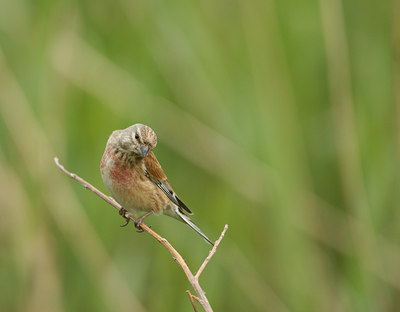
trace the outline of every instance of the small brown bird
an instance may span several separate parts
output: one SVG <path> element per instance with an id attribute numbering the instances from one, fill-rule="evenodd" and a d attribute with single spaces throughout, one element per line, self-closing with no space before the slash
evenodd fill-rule
<path id="1" fill-rule="evenodd" d="M 124 209 L 122 213 L 125 217 L 126 210 L 135 215 L 139 213 L 145 213 L 142 217 L 138 218 L 135 224 L 137 228 L 144 218 L 154 213 L 157 215 L 164 214 L 186 223 L 212 245 L 214 244 L 185 213 L 192 214 L 191 210 L 181 201 L 173 190 L 168 180 L 152 150 L 156 147 L 157 139 L 155 132 L 148 126 L 141 124 L 135 124 L 123 130 L 117 130 L 112 133 L 108 140 L 101 162 L 101 173 L 104 184 L 114 198 Z"/>

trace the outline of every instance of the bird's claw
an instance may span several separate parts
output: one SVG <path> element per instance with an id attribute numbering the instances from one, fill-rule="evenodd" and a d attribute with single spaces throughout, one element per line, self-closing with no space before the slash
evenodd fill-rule
<path id="1" fill-rule="evenodd" d="M 124 227 L 128 225 L 130 221 L 131 220 L 127 214 L 128 214 L 128 211 L 126 209 L 122 208 L 121 209 L 119 212 L 120 216 L 121 215 L 124 219 L 125 217 L 126 223 L 122 225 L 120 225 L 120 227 Z"/>
<path id="2" fill-rule="evenodd" d="M 135 231 L 138 233 L 142 233 L 145 231 L 141 228 Z"/>
<path id="3" fill-rule="evenodd" d="M 130 220 L 130 218 L 126 218 L 126 223 L 122 225 L 119 226 L 121 227 L 125 227 L 129 224 Z"/>
<path id="4" fill-rule="evenodd" d="M 143 223 L 143 218 L 139 218 L 134 221 L 134 225 L 136 228 L 138 233 L 141 233 L 145 231 L 141 228 L 141 224 Z"/>
<path id="5" fill-rule="evenodd" d="M 138 231 L 136 232 L 142 233 L 144 231 L 142 227 L 141 228 L 141 224 L 142 224 L 144 219 L 150 215 L 153 214 L 153 211 L 151 211 L 142 216 L 138 218 L 134 221 L 134 224 Z"/>

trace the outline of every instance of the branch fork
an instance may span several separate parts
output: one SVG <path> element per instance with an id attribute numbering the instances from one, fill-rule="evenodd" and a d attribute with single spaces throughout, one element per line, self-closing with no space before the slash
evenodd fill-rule
<path id="1" fill-rule="evenodd" d="M 212 308 L 204 292 L 199 283 L 199 277 L 215 253 L 217 248 L 218 247 L 228 228 L 228 225 L 226 224 L 220 236 L 212 248 L 208 255 L 199 268 L 194 276 L 181 255 L 178 252 L 167 240 L 154 231 L 144 223 L 140 223 L 139 227 L 149 234 L 164 246 L 171 254 L 173 258 L 180 266 L 184 272 L 189 282 L 192 286 L 197 296 L 193 295 L 188 289 L 186 292 L 195 312 L 198 311 L 196 307 L 194 299 L 199 302 L 206 312 L 213 312 Z M 80 183 L 84 188 L 89 190 L 94 193 L 119 211 L 123 209 L 121 205 L 116 202 L 112 197 L 106 195 L 76 174 L 72 173 L 65 169 L 63 165 L 60 164 L 59 160 L 56 156 L 54 159 L 55 164 L 66 174 L 76 181 Z M 129 214 L 129 218 L 133 221 L 136 221 L 136 218 Z"/>

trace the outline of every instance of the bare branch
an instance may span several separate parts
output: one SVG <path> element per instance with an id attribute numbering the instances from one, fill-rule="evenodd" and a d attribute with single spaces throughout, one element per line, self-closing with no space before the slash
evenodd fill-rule
<path id="1" fill-rule="evenodd" d="M 193 297 L 200 303 L 206 312 L 211 312 L 213 311 L 207 298 L 199 283 L 198 278 L 211 258 L 214 254 L 228 227 L 226 224 L 219 238 L 215 243 L 212 249 L 195 276 L 193 274 L 186 263 L 183 258 L 169 242 L 151 229 L 146 224 L 142 223 L 139 226 L 146 232 L 152 236 L 166 248 L 171 254 L 174 260 L 179 264 L 196 293 L 199 297 L 194 296 L 188 291 L 189 298 L 195 311 L 197 311 L 193 301 Z M 60 164 L 59 160 L 56 156 L 54 160 L 57 166 L 66 174 L 81 184 L 87 189 L 91 191 L 118 210 L 121 212 L 122 206 L 119 204 L 112 198 L 106 195 L 89 183 L 75 174 L 68 171 Z M 130 215 L 129 218 L 134 221 L 137 219 Z"/>
<path id="2" fill-rule="evenodd" d="M 86 181 L 75 174 L 70 172 L 64 168 L 65 167 L 60 164 L 58 157 L 55 157 L 54 160 L 57 166 L 65 173 L 73 179 L 83 185 L 83 187 L 91 191 L 97 195 L 108 203 L 113 206 L 120 211 L 122 208 L 122 206 L 116 202 L 113 198 L 108 196 L 103 193 Z"/>
<path id="3" fill-rule="evenodd" d="M 209 254 L 200 267 L 197 272 L 195 276 L 195 277 L 198 281 L 200 275 L 212 257 L 214 255 L 219 244 L 223 238 L 228 228 L 228 227 L 227 223 L 224 227 L 223 231 L 222 231 L 220 236 L 216 242 L 215 243 Z"/>
<path id="4" fill-rule="evenodd" d="M 197 308 L 193 299 L 195 296 L 193 296 L 189 290 L 186 290 L 186 294 L 187 293 L 193 308 L 195 312 L 198 312 Z"/>

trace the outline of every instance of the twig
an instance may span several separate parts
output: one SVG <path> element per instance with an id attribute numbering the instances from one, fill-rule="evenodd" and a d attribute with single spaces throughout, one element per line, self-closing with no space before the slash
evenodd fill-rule
<path id="1" fill-rule="evenodd" d="M 214 254 L 228 227 L 228 225 L 225 226 L 219 238 L 215 243 L 212 249 L 195 276 L 193 274 L 186 263 L 183 258 L 169 242 L 151 229 L 145 224 L 141 222 L 140 226 L 143 230 L 155 238 L 160 243 L 169 250 L 173 258 L 181 267 L 194 290 L 199 297 L 198 298 L 194 296 L 189 292 L 189 297 L 192 303 L 193 298 L 196 298 L 202 306 L 206 312 L 211 312 L 213 311 L 207 298 L 199 283 L 198 279 L 201 273 Z M 91 191 L 118 210 L 121 212 L 122 206 L 113 199 L 100 191 L 92 185 L 77 175 L 68 171 L 60 164 L 59 160 L 56 156 L 54 160 L 57 166 L 66 174 L 81 184 L 87 189 Z M 133 216 L 129 215 L 129 218 L 134 221 L 136 220 Z M 197 311 L 194 305 L 195 312 Z"/>
<path id="2" fill-rule="evenodd" d="M 226 224 L 220 236 L 216 242 L 215 242 L 213 247 L 204 261 L 198 270 L 195 276 L 195 279 L 199 280 L 200 275 L 212 257 L 214 255 L 219 244 L 223 238 L 228 228 L 228 225 Z"/>
<path id="3" fill-rule="evenodd" d="M 186 290 L 186 294 L 187 293 L 193 308 L 195 312 L 198 312 L 197 308 L 193 299 L 196 296 L 193 296 L 189 290 Z"/>

